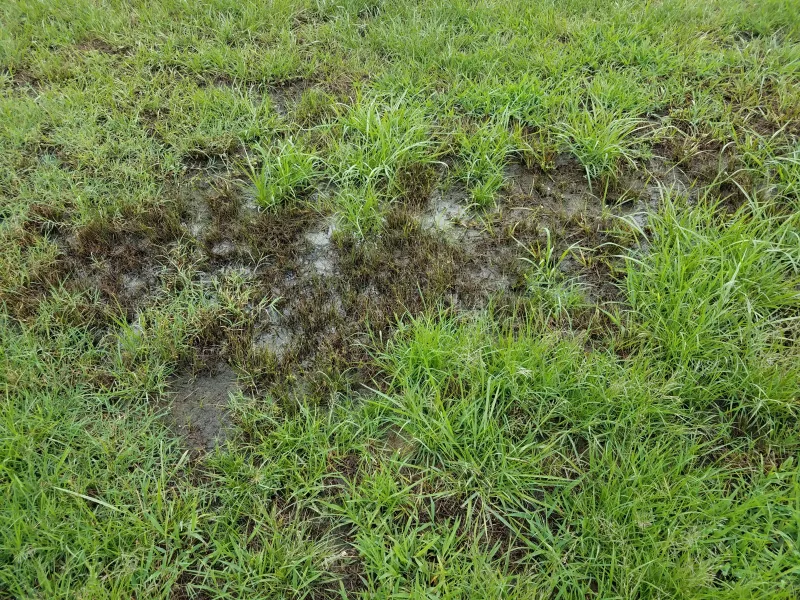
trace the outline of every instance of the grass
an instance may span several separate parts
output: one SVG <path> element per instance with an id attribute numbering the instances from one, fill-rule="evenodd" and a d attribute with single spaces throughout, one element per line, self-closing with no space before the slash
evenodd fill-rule
<path id="1" fill-rule="evenodd" d="M 0 5 L 0 357 L 0 598 L 631 598 L 795 598 L 800 596 L 800 353 L 800 152 L 798 142 L 800 15 L 794 0 L 619 2 L 301 0 L 130 3 L 24 0 Z M 219 411 L 231 425 L 216 445 L 199 447 L 173 425 L 175 392 L 197 391 L 220 370 L 237 381 L 195 411 Z"/>
<path id="2" fill-rule="evenodd" d="M 649 354 L 660 355 L 667 368 L 696 387 L 697 396 L 686 394 L 686 399 L 701 405 L 722 401 L 730 412 L 744 411 L 746 420 L 757 419 L 762 413 L 769 422 L 770 412 L 795 411 L 794 382 L 797 374 L 791 364 L 783 362 L 787 331 L 793 329 L 794 311 L 800 302 L 796 281 L 799 273 L 798 228 L 793 216 L 787 219 L 773 216 L 761 205 L 747 205 L 721 223 L 714 218 L 714 203 L 687 210 L 668 200 L 661 215 L 650 222 L 657 244 L 626 277 L 627 297 L 633 312 L 643 324 L 642 340 Z"/>
<path id="3" fill-rule="evenodd" d="M 369 185 L 363 188 L 355 187 L 345 187 L 338 192 L 333 201 L 337 225 L 336 229 L 337 235 L 349 237 L 361 242 L 374 239 L 379 235 L 383 225 L 384 217 L 379 194 L 375 190 L 373 186 Z"/>
<path id="4" fill-rule="evenodd" d="M 515 148 L 512 134 L 509 130 L 508 115 L 502 115 L 492 121 L 478 126 L 468 127 L 467 131 L 457 130 L 455 143 L 458 155 L 462 162 L 456 167 L 455 177 L 463 181 L 467 188 L 474 203 L 480 207 L 488 207 L 494 203 L 495 196 L 504 186 L 506 182 L 505 169 Z"/>
<path id="5" fill-rule="evenodd" d="M 556 134 L 568 150 L 573 153 L 584 167 L 589 182 L 601 176 L 617 177 L 623 162 L 635 166 L 635 159 L 640 157 L 640 153 L 635 135 L 640 128 L 641 120 L 615 115 L 603 109 L 589 109 L 583 107 L 575 111 L 574 117 L 568 120 Z"/>
<path id="6" fill-rule="evenodd" d="M 549 230 L 546 230 L 546 241 L 543 247 L 529 249 L 530 256 L 521 258 L 530 266 L 525 275 L 525 282 L 527 286 L 527 291 L 534 303 L 556 318 L 567 316 L 586 303 L 581 283 L 578 279 L 569 276 L 563 271 L 563 266 L 574 247 L 567 248 L 557 257 Z"/>
<path id="7" fill-rule="evenodd" d="M 267 209 L 275 209 L 282 205 L 295 203 L 312 190 L 319 170 L 318 166 L 319 158 L 303 149 L 301 144 L 289 139 L 268 150 L 260 146 L 256 146 L 256 151 L 261 157 L 261 165 L 258 169 L 248 158 L 246 173 L 254 189 L 256 203 Z"/>
<path id="8" fill-rule="evenodd" d="M 352 108 L 348 108 L 333 126 L 330 133 L 336 141 L 331 161 L 336 181 L 341 185 L 377 186 L 391 198 L 397 193 L 397 176 L 401 169 L 414 165 L 429 164 L 435 160 L 435 147 L 431 139 L 432 132 L 423 108 L 411 102 L 405 103 L 403 99 L 393 100 L 378 98 L 359 97 Z"/>

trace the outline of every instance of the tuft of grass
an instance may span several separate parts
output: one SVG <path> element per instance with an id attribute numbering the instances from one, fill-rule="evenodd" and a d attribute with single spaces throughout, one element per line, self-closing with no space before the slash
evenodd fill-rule
<path id="1" fill-rule="evenodd" d="M 397 184 L 397 176 L 400 170 L 414 166 L 421 166 L 436 163 L 437 145 L 432 138 L 433 128 L 423 107 L 403 98 L 391 100 L 385 98 L 360 96 L 352 107 L 347 107 L 333 125 L 330 133 L 335 134 L 336 140 L 329 163 L 335 181 L 342 186 L 371 186 L 392 198 L 402 191 Z"/>
<path id="2" fill-rule="evenodd" d="M 540 306 L 547 314 L 557 318 L 567 316 L 573 311 L 586 303 L 583 287 L 577 278 L 567 276 L 562 268 L 563 262 L 572 253 L 573 247 L 569 247 L 556 256 L 550 232 L 546 229 L 546 241 L 543 247 L 532 248 L 528 249 L 529 256 L 521 259 L 530 266 L 525 275 L 525 280 L 527 291 L 535 305 Z"/>
<path id="3" fill-rule="evenodd" d="M 242 86 L 202 86 L 190 81 L 183 81 L 176 86 L 164 85 L 164 91 L 157 91 L 155 96 L 147 99 L 147 113 L 151 120 L 149 124 L 155 134 L 159 136 L 182 157 L 228 158 L 238 153 L 242 144 L 249 144 L 275 129 L 275 117 L 268 100 L 260 100 Z M 167 78 L 157 77 L 156 85 Z"/>
<path id="4" fill-rule="evenodd" d="M 381 203 L 379 195 L 372 186 L 350 188 L 348 187 L 338 191 L 333 200 L 333 205 L 335 213 L 337 235 L 349 236 L 356 240 L 361 242 L 373 239 L 380 234 L 383 227 L 385 209 Z"/>
<path id="5" fill-rule="evenodd" d="M 760 187 L 758 191 L 762 196 L 766 196 L 779 202 L 784 202 L 791 207 L 799 207 L 800 197 L 800 145 L 796 144 L 792 147 L 787 148 L 781 142 L 781 131 L 767 139 L 757 135 L 751 136 L 742 153 L 742 159 L 744 164 L 743 171 L 756 181 Z"/>
<path id="6" fill-rule="evenodd" d="M 505 172 L 510 156 L 515 149 L 514 139 L 508 127 L 508 116 L 505 115 L 476 126 L 457 130 L 454 142 L 458 163 L 455 169 L 454 176 L 465 183 L 474 204 L 480 207 L 488 207 L 494 203 L 496 193 L 502 189 L 507 181 Z"/>
<path id="7" fill-rule="evenodd" d="M 575 109 L 571 111 L 565 121 L 557 128 L 557 135 L 566 149 L 575 155 L 585 169 L 587 178 L 590 183 L 599 177 L 607 177 L 614 178 L 618 176 L 623 165 L 635 166 L 635 160 L 643 156 L 642 143 L 637 134 L 642 130 L 643 120 L 625 115 L 604 108 L 597 103 L 593 103 L 591 108 Z"/>
<path id="8" fill-rule="evenodd" d="M 330 118 L 335 116 L 338 109 L 335 98 L 323 90 L 318 88 L 309 88 L 303 92 L 300 98 L 293 109 L 293 117 L 300 126 L 308 127 L 322 124 Z"/>
<path id="9" fill-rule="evenodd" d="M 249 156 L 246 168 L 247 176 L 253 186 L 256 201 L 264 208 L 275 210 L 281 206 L 295 204 L 311 191 L 319 173 L 319 158 L 305 149 L 301 143 L 289 138 L 272 147 L 266 148 L 258 144 L 255 148 L 260 157 L 261 166 L 254 165 Z"/>

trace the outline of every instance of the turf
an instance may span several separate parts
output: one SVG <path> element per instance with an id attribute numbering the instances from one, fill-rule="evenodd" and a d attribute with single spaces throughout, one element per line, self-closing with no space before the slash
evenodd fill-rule
<path id="1" fill-rule="evenodd" d="M 798 598 L 800 588 L 800 13 L 797 0 L 525 1 L 310 0 L 163 2 L 0 0 L 0 598 L 631 598 Z"/>

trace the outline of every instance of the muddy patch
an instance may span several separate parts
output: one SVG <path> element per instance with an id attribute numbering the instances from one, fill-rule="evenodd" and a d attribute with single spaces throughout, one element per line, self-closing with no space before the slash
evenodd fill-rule
<path id="1" fill-rule="evenodd" d="M 490 210 L 471 206 L 467 191 L 456 182 L 433 189 L 423 204 L 395 203 L 388 208 L 383 232 L 373 240 L 358 241 L 336 231 L 335 220 L 304 206 L 275 212 L 258 210 L 248 195 L 247 185 L 231 176 L 197 176 L 183 188 L 177 224 L 193 277 L 210 297 L 217 297 L 228 312 L 211 323 L 196 344 L 195 367 L 224 361 L 236 367 L 246 393 L 268 393 L 278 400 L 301 396 L 323 400 L 332 393 L 351 393 L 363 384 L 372 385 L 378 376 L 371 353 L 391 336 L 398 318 L 440 305 L 466 311 L 484 308 L 491 300 L 511 306 L 530 297 L 525 279 L 531 264 L 523 261 L 553 242 L 556 257 L 575 243 L 587 249 L 580 257 L 568 256 L 561 264 L 566 276 L 580 281 L 591 301 L 599 304 L 615 297 L 613 261 L 622 250 L 611 234 L 616 216 L 642 213 L 659 200 L 662 186 L 684 186 L 679 174 L 670 180 L 660 164 L 633 174 L 603 199 L 588 187 L 582 167 L 566 157 L 551 173 L 513 163 L 507 170 L 507 186 Z M 193 447 L 207 449 L 225 437 L 231 422 L 226 408 L 229 393 L 237 389 L 235 376 L 223 368 L 212 375 L 174 381 L 172 421 Z M 121 297 L 148 298 L 165 276 L 154 269 L 129 268 L 121 272 Z M 152 246 L 139 251 L 153 258 Z"/>
<path id="2" fill-rule="evenodd" d="M 113 306 L 119 306 L 129 318 L 152 301 L 162 287 L 165 275 L 169 269 L 169 256 L 175 252 L 179 235 L 169 218 L 159 223 L 136 222 L 127 227 L 110 224 L 104 227 L 89 226 L 67 235 L 53 236 L 62 254 L 64 263 L 72 274 L 67 283 L 79 289 L 92 288 L 99 290 L 105 302 Z"/>
<path id="3" fill-rule="evenodd" d="M 565 156 L 559 156 L 556 162 L 556 167 L 552 171 L 544 172 L 538 169 L 530 169 L 521 164 L 512 164 L 507 167 L 506 174 L 509 205 L 516 206 L 544 209 L 545 214 L 550 214 L 560 219 L 569 219 L 588 210 L 599 210 L 600 202 L 587 185 L 584 171 L 577 162 Z"/>
<path id="4" fill-rule="evenodd" d="M 467 195 L 466 191 L 460 188 L 453 188 L 446 190 L 435 190 L 429 203 L 419 219 L 421 231 L 444 232 L 452 234 L 455 227 L 464 225 L 470 218 L 469 209 L 465 202 Z"/>
<path id="5" fill-rule="evenodd" d="M 306 274 L 326 277 L 334 274 L 336 267 L 336 254 L 333 239 L 335 228 L 333 221 L 329 219 L 325 219 L 305 233 L 303 237 L 307 250 L 300 258 L 301 268 Z"/>
<path id="6" fill-rule="evenodd" d="M 145 263 L 134 269 L 123 273 L 119 275 L 120 288 L 118 299 L 126 306 L 134 307 L 145 302 L 145 299 L 151 295 L 159 286 L 164 268 L 157 264 L 149 264 Z"/>
<path id="7" fill-rule="evenodd" d="M 237 392 L 237 376 L 228 366 L 220 365 L 213 372 L 196 376 L 187 375 L 177 377 L 169 384 L 172 391 L 165 418 L 168 424 L 180 435 L 184 438 L 188 447 L 197 452 L 208 451 L 225 441 L 233 433 L 233 425 L 228 406 L 230 394 Z"/>
<path id="8" fill-rule="evenodd" d="M 131 55 L 131 50 L 128 46 L 120 45 L 115 45 L 99 38 L 93 37 L 82 41 L 74 45 L 73 48 L 79 52 L 94 52 L 111 55 Z"/>
<path id="9" fill-rule="evenodd" d="M 275 110 L 280 116 L 285 117 L 289 116 L 302 97 L 304 92 L 311 87 L 311 83 L 303 80 L 299 80 L 272 87 L 268 91 L 269 97 Z"/>
<path id="10" fill-rule="evenodd" d="M 257 352 L 270 351 L 278 360 L 282 359 L 291 347 L 293 339 L 292 329 L 282 324 L 265 325 L 261 331 L 256 331 L 253 341 L 253 347 Z"/>
<path id="11" fill-rule="evenodd" d="M 292 328 L 288 326 L 286 317 L 273 306 L 263 312 L 262 316 L 255 324 L 252 337 L 252 348 L 257 354 L 268 352 L 278 361 L 283 360 L 286 354 L 291 350 L 294 340 L 294 333 Z"/>
<path id="12" fill-rule="evenodd" d="M 599 304 L 616 298 L 615 274 L 618 257 L 635 238 L 618 217 L 627 217 L 640 230 L 644 229 L 648 211 L 657 209 L 665 189 L 687 195 L 691 187 L 686 176 L 660 159 L 653 159 L 621 180 L 591 187 L 587 183 L 584 169 L 574 158 L 564 155 L 558 157 L 555 169 L 547 171 L 512 162 L 506 170 L 506 187 L 491 210 L 468 208 L 466 194 L 453 191 L 435 193 L 423 214 L 420 224 L 423 229 L 446 238 L 459 248 L 465 258 L 459 269 L 459 276 L 471 285 L 472 295 L 484 303 L 499 292 L 514 297 L 526 296 L 525 273 L 531 266 L 526 260 L 538 261 L 552 244 L 551 256 L 563 258 L 558 266 L 567 276 L 576 280 L 591 299 Z M 458 305 L 468 307 L 460 298 Z"/>

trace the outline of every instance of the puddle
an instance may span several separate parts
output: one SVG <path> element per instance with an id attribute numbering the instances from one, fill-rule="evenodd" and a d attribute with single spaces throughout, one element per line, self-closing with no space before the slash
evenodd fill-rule
<path id="1" fill-rule="evenodd" d="M 134 274 L 124 273 L 121 278 L 121 284 L 124 291 L 129 297 L 137 297 L 146 291 L 148 284 L 147 280 Z"/>
<path id="2" fill-rule="evenodd" d="M 524 165 L 513 163 L 506 168 L 506 173 L 512 205 L 515 201 L 522 201 L 526 204 L 531 204 L 557 216 L 562 220 L 568 220 L 580 214 L 599 211 L 600 205 L 599 199 L 588 190 L 584 170 L 563 156 L 557 163 L 560 167 L 551 172 L 544 173 L 528 169 Z"/>
<path id="3" fill-rule="evenodd" d="M 171 382 L 172 396 L 166 416 L 167 422 L 185 439 L 188 446 L 195 451 L 209 451 L 228 438 L 233 429 L 228 407 L 229 395 L 237 390 L 237 376 L 228 366 L 221 366 L 213 373 L 200 375 L 196 377 L 186 376 L 177 377 Z"/>
<path id="4" fill-rule="evenodd" d="M 508 276 L 504 274 L 500 266 L 488 261 L 486 264 L 481 264 L 477 265 L 468 272 L 469 277 L 484 290 L 487 294 L 509 289 L 511 282 Z"/>
<path id="5" fill-rule="evenodd" d="M 211 212 L 206 202 L 199 200 L 192 204 L 188 220 L 184 224 L 187 230 L 194 238 L 201 239 L 204 233 L 211 227 L 212 219 Z"/>
<path id="6" fill-rule="evenodd" d="M 135 304 L 148 295 L 150 291 L 156 289 L 158 285 L 160 268 L 156 266 L 151 266 L 145 265 L 141 271 L 133 271 L 122 273 L 119 280 L 120 290 L 120 299 L 132 305 Z"/>
<path id="7" fill-rule="evenodd" d="M 291 346 L 293 337 L 290 329 L 284 326 L 279 326 L 274 327 L 269 330 L 258 333 L 254 336 L 253 347 L 257 350 L 262 350 L 266 349 L 273 353 L 279 361 L 283 357 Z"/>
<path id="8" fill-rule="evenodd" d="M 225 240 L 214 245 L 211 249 L 211 253 L 215 258 L 226 259 L 232 258 L 237 253 L 237 249 L 236 245 L 229 241 Z"/>

